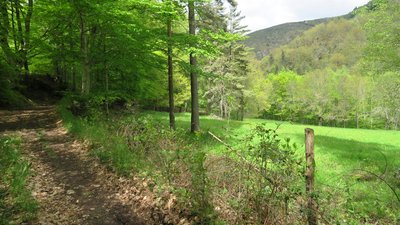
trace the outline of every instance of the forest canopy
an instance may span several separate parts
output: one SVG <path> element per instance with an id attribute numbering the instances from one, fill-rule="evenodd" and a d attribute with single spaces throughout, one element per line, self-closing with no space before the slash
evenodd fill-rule
<path id="1" fill-rule="evenodd" d="M 286 45 L 276 47 L 259 61 L 243 43 L 247 29 L 241 23 L 242 18 L 235 1 L 188 1 L 166 0 L 95 1 L 10 0 L 1 2 L 0 79 L 1 90 L 0 105 L 5 106 L 29 104 L 29 100 L 19 93 L 26 94 L 27 80 L 46 75 L 57 81 L 65 90 L 86 98 L 96 107 L 107 108 L 116 102 L 134 104 L 144 108 L 175 111 L 193 111 L 195 121 L 199 113 L 214 114 L 223 118 L 242 119 L 245 115 L 326 125 L 397 129 L 399 125 L 398 79 L 400 62 L 398 49 L 399 31 L 398 23 L 399 3 L 394 0 L 376 0 L 354 10 L 349 16 L 321 21 Z"/>

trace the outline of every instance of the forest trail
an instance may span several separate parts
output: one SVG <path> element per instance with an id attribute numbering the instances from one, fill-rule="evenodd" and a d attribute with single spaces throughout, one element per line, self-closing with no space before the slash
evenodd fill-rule
<path id="1" fill-rule="evenodd" d="M 40 107 L 32 110 L 14 111 L 0 111 L 0 135 L 9 134 L 14 134 L 22 137 L 22 151 L 25 158 L 31 162 L 32 176 L 27 183 L 34 197 L 40 205 L 37 220 L 30 224 L 97 224 L 108 224 L 112 225 L 127 224 L 160 224 L 164 219 L 159 210 L 155 210 L 152 201 L 151 192 L 137 186 L 145 181 L 138 178 L 122 178 L 117 176 L 98 163 L 97 159 L 90 157 L 87 144 L 72 137 L 63 126 L 54 106 Z"/>

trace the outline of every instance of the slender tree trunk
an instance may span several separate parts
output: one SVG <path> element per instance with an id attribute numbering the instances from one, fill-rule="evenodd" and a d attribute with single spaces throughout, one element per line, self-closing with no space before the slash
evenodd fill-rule
<path id="1" fill-rule="evenodd" d="M 90 92 L 90 73 L 89 68 L 88 51 L 88 47 L 85 22 L 82 13 L 80 13 L 80 46 L 81 54 L 82 74 L 82 90 L 81 90 L 83 94 L 89 94 Z"/>
<path id="2" fill-rule="evenodd" d="M 359 115 L 357 110 L 355 117 L 356 115 L 356 128 L 359 129 Z"/>
<path id="3" fill-rule="evenodd" d="M 23 57 L 23 48 L 25 44 L 24 42 L 23 35 L 22 23 L 21 14 L 21 5 L 19 0 L 15 0 L 15 10 L 16 14 L 17 26 L 18 31 L 17 36 L 20 48 L 19 48 L 17 53 L 16 51 L 17 61 L 17 65 L 19 70 L 21 70 L 23 66 L 24 62 Z M 23 74 L 25 73 L 21 73 L 21 75 Z M 21 77 L 22 79 L 22 76 Z"/>
<path id="4" fill-rule="evenodd" d="M 28 6 L 27 13 L 25 19 L 25 32 L 24 37 L 23 56 L 23 62 L 26 75 L 27 74 L 29 74 L 29 67 L 28 54 L 30 47 L 30 32 L 31 20 L 33 12 L 33 0 L 28 0 Z"/>
<path id="5" fill-rule="evenodd" d="M 223 96 L 221 96 L 220 105 L 220 117 L 223 118 L 224 118 L 224 112 L 223 114 L 224 110 L 223 103 L 224 99 L 223 101 Z"/>
<path id="6" fill-rule="evenodd" d="M 190 60 L 191 70 L 190 74 L 191 80 L 191 102 L 192 106 L 191 117 L 191 132 L 193 133 L 197 131 L 199 131 L 200 127 L 199 122 L 199 109 L 198 88 L 197 74 L 196 71 L 197 61 L 194 53 L 193 51 L 190 55 Z M 188 18 L 189 22 L 189 34 L 195 36 L 196 34 L 195 13 L 195 7 L 194 0 L 189 0 L 188 7 L 189 14 Z"/>
<path id="7" fill-rule="evenodd" d="M 89 49 L 100 49 L 103 47 L 100 41 L 98 45 L 97 46 L 98 34 L 98 25 L 93 25 L 90 29 L 90 35 L 88 36 L 87 43 L 87 51 L 89 51 Z M 88 86 L 92 88 L 92 87 L 96 87 L 95 86 L 100 80 L 101 79 L 98 70 L 91 71 L 90 69 L 89 76 L 89 82 Z M 88 57 L 87 60 L 88 68 L 92 68 L 95 63 L 96 65 L 96 61 L 92 57 Z"/>
<path id="8" fill-rule="evenodd" d="M 21 7 L 20 2 L 19 0 L 15 0 L 15 5 L 16 15 L 17 23 L 18 35 L 18 39 L 20 46 L 21 50 L 22 49 L 24 45 L 23 34 L 22 26 L 21 13 Z"/>
<path id="9" fill-rule="evenodd" d="M 104 35 L 103 51 L 104 57 L 104 63 L 105 85 L 105 92 L 106 90 L 105 97 L 106 109 L 107 117 L 109 114 L 109 78 L 108 69 L 106 53 L 106 35 Z"/>
<path id="10" fill-rule="evenodd" d="M 8 39 L 9 32 L 9 28 L 10 24 L 9 25 L 8 10 L 7 1 L 1 0 L 0 1 L 0 46 L 4 52 L 7 63 L 10 66 L 14 69 L 16 69 L 16 65 L 15 58 L 14 54 L 9 46 Z"/>
<path id="11" fill-rule="evenodd" d="M 11 22 L 13 38 L 15 52 L 18 52 L 19 48 L 19 46 L 17 40 L 18 40 L 17 38 L 17 34 L 15 28 L 15 7 L 13 5 L 13 1 L 10 2 L 11 18 Z"/>
<path id="12" fill-rule="evenodd" d="M 76 92 L 76 71 L 74 63 L 73 62 L 71 67 L 72 79 L 72 91 Z M 74 42 L 71 40 L 69 43 L 69 51 L 72 52 L 74 51 Z M 70 29 L 72 28 L 70 27 L 69 27 Z"/>
<path id="13" fill-rule="evenodd" d="M 73 65 L 71 69 L 72 71 L 72 91 L 76 91 L 76 73 L 75 68 Z"/>
<path id="14" fill-rule="evenodd" d="M 173 68 L 172 49 L 172 45 L 171 41 L 172 35 L 172 23 L 171 19 L 168 19 L 167 26 L 168 44 L 168 48 L 167 52 L 168 56 L 168 80 L 169 100 L 169 112 L 170 126 L 171 130 L 176 128 L 175 122 L 174 108 L 174 94 L 173 75 Z"/>
<path id="15" fill-rule="evenodd" d="M 244 120 L 244 113 L 245 103 L 243 90 L 241 90 L 240 93 L 240 116 L 239 120 L 242 121 Z"/>

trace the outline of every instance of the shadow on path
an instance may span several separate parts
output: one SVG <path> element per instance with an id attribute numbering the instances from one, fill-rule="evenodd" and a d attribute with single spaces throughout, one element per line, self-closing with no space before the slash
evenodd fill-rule
<path id="1" fill-rule="evenodd" d="M 87 151 L 85 145 L 71 138 L 61 126 L 56 112 L 55 107 L 44 107 L 32 110 L 16 111 L 0 111 L 0 132 L 12 133 L 16 131 L 24 139 L 23 150 L 32 163 L 32 169 L 34 173 L 30 181 L 33 195 L 40 205 L 38 219 L 33 224 L 108 224 L 112 225 L 125 224 L 153 224 L 150 218 L 141 218 L 129 207 L 122 202 L 117 201 L 118 190 L 113 191 L 113 184 L 101 171 L 94 160 L 87 156 Z"/>

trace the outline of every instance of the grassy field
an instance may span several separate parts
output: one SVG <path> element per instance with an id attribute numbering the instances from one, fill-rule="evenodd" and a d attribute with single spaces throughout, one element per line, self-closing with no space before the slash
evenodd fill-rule
<path id="1" fill-rule="evenodd" d="M 395 221 L 400 221 L 400 203 L 393 191 L 400 195 L 399 173 L 400 169 L 400 131 L 353 129 L 311 126 L 291 123 L 256 119 L 247 119 L 242 122 L 221 120 L 210 117 L 201 117 L 201 130 L 212 132 L 234 147 L 239 148 L 242 139 L 258 124 L 264 123 L 269 128 L 276 128 L 280 124 L 278 132 L 282 138 L 289 138 L 298 144 L 298 154 L 304 154 L 304 129 L 308 127 L 314 129 L 315 133 L 316 184 L 319 194 L 324 195 L 325 201 L 338 201 L 337 208 L 345 208 L 348 213 L 361 220 L 385 218 L 391 218 Z M 223 152 L 224 146 L 207 135 L 202 135 L 200 139 L 201 147 L 210 152 L 216 153 Z M 176 114 L 177 128 L 190 129 L 190 114 Z M 167 125 L 168 121 L 168 113 L 145 112 L 146 114 Z"/>

